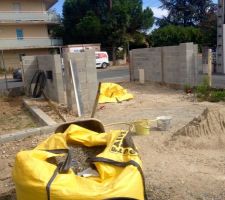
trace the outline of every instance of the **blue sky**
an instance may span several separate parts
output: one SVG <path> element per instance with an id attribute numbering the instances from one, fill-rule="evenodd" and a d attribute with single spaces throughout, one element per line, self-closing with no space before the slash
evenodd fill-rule
<path id="1" fill-rule="evenodd" d="M 148 7 L 146 6 L 154 7 L 158 7 L 160 4 L 158 0 L 143 0 L 144 4 L 144 6 L 145 6 Z M 65 0 L 58 0 L 58 2 L 53 8 L 57 10 L 58 13 L 61 13 L 62 12 L 62 8 L 64 1 Z"/>
<path id="2" fill-rule="evenodd" d="M 157 0 L 143 0 L 144 6 L 147 7 L 147 6 L 151 7 L 153 11 L 155 16 L 158 17 L 160 17 L 164 15 L 167 15 L 167 11 L 159 9 L 158 7 L 160 6 L 160 2 Z M 56 9 L 57 12 L 60 13 L 62 12 L 62 8 L 64 1 L 65 0 L 58 0 L 58 3 L 52 8 Z M 215 2 L 217 2 L 217 0 L 212 0 Z"/>

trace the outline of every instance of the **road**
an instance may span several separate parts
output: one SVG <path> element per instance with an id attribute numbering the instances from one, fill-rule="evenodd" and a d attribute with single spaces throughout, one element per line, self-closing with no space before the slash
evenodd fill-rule
<path id="1" fill-rule="evenodd" d="M 111 68 L 107 69 L 98 69 L 97 73 L 98 79 L 99 81 L 106 82 L 118 82 L 129 81 L 129 72 L 128 68 L 124 68 L 114 69 L 116 68 L 110 69 Z M 8 79 L 8 87 L 9 89 L 18 87 L 22 87 L 23 85 L 23 83 L 13 79 Z M 0 90 L 5 90 L 6 88 L 6 84 L 4 79 L 0 79 Z"/>
<path id="2" fill-rule="evenodd" d="M 98 70 L 98 80 L 100 81 L 107 82 L 105 81 L 116 82 L 129 81 L 130 79 L 129 73 L 129 69 L 127 68 L 121 68 L 119 69 L 108 69 L 104 70 L 102 69 Z"/>
<path id="3" fill-rule="evenodd" d="M 12 79 L 8 79 L 7 84 L 9 89 L 13 88 L 22 87 L 23 85 L 24 84 L 20 81 L 19 81 Z M 0 90 L 5 90 L 6 88 L 6 84 L 5 79 L 0 79 Z"/>

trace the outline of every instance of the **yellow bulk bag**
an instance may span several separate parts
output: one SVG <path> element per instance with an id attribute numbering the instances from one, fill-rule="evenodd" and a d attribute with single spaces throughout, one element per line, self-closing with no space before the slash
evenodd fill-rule
<path id="1" fill-rule="evenodd" d="M 141 168 L 142 163 L 134 147 L 127 139 L 127 131 L 115 131 L 100 134 L 81 127 L 76 125 L 70 125 L 64 133 L 58 133 L 51 136 L 33 150 L 27 151 L 23 151 L 17 154 L 13 172 L 13 179 L 15 183 L 17 196 L 17 200 L 91 200 L 114 199 L 135 199 L 142 200 L 146 199 L 143 175 Z M 70 151 L 68 144 L 81 144 L 88 147 L 99 146 L 105 146 L 104 151 L 95 157 L 90 160 L 95 166 L 99 176 L 87 177 L 81 177 L 75 174 L 71 168 L 72 162 Z M 49 158 L 66 156 L 66 159 L 61 163 L 57 165 L 48 162 Z"/>
<path id="2" fill-rule="evenodd" d="M 99 103 L 114 103 L 127 100 L 133 99 L 133 95 L 127 92 L 127 90 L 120 86 L 120 85 L 112 83 L 102 83 L 101 86 L 100 92 Z"/>

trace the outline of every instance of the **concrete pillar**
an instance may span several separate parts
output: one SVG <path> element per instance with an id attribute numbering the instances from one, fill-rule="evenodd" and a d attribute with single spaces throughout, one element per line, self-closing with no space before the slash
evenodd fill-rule
<path id="1" fill-rule="evenodd" d="M 145 70 L 143 69 L 139 69 L 139 82 L 142 84 L 146 83 L 145 82 Z"/>
<path id="2" fill-rule="evenodd" d="M 69 53 L 64 55 L 65 73 L 65 78 L 67 81 L 66 88 L 67 94 L 67 98 L 68 106 L 73 109 L 74 112 L 77 112 L 77 109 L 75 95 L 73 87 L 71 81 L 72 78 L 69 64 L 71 60 L 71 62 L 73 67 L 76 72 L 76 82 L 78 90 L 79 95 L 80 94 L 83 107 L 84 113 L 88 114 L 91 113 L 94 103 L 97 92 L 97 84 L 98 86 L 97 76 L 96 63 L 95 54 L 94 50 L 89 50 L 84 52 L 78 53 Z"/>

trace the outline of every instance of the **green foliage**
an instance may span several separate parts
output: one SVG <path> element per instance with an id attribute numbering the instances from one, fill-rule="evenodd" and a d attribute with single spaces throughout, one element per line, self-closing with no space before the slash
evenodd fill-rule
<path id="1" fill-rule="evenodd" d="M 56 25 L 58 26 L 54 26 L 51 31 L 51 36 L 54 37 L 61 37 L 59 38 L 63 37 L 64 33 L 65 33 L 64 28 L 62 25 Z"/>
<path id="2" fill-rule="evenodd" d="M 211 47 L 215 47 L 217 43 L 217 16 L 216 11 L 217 7 L 215 5 L 213 6 L 212 6 L 210 10 L 206 13 L 206 15 L 201 21 L 199 25 L 200 28 L 204 37 L 203 36 L 202 45 L 210 46 Z"/>
<path id="3" fill-rule="evenodd" d="M 225 91 L 212 91 L 209 96 L 209 100 L 210 102 L 214 102 L 225 101 Z"/>
<path id="4" fill-rule="evenodd" d="M 115 49 L 120 46 L 126 46 L 128 42 L 133 41 L 135 42 L 134 38 L 138 31 L 140 34 L 141 32 L 149 30 L 152 26 L 154 22 L 153 11 L 149 8 L 145 8 L 143 11 L 143 5 L 142 0 L 112 0 L 112 8 L 110 5 L 110 1 L 104 0 L 65 0 L 63 8 L 63 22 L 65 30 L 64 39 L 65 43 L 83 43 L 100 42 L 104 46 L 112 47 Z"/>
<path id="5" fill-rule="evenodd" d="M 79 37 L 81 42 L 84 43 L 86 43 L 87 39 L 90 43 L 94 42 L 99 41 L 99 35 L 101 32 L 101 26 L 99 18 L 92 12 L 88 12 L 80 21 L 76 26 L 76 30 L 77 32 L 73 34 L 77 35 L 77 37 Z M 92 33 L 91 35 L 89 34 Z"/>
<path id="6" fill-rule="evenodd" d="M 151 27 L 152 27 L 154 23 L 154 19 L 152 10 L 148 7 L 144 10 L 143 9 L 142 18 L 142 23 L 141 27 L 143 30 L 147 30 Z"/>
<path id="7" fill-rule="evenodd" d="M 199 84 L 196 88 L 197 97 L 205 100 L 209 97 L 210 92 L 210 88 L 209 81 L 208 77 L 204 77 L 203 80 L 203 81 L 200 85 Z"/>
<path id="8" fill-rule="evenodd" d="M 212 89 L 209 84 L 209 80 L 208 77 L 204 77 L 203 81 L 200 85 L 199 84 L 196 88 L 197 97 L 201 100 L 205 100 L 207 101 L 214 102 L 225 101 L 225 90 L 220 90 Z"/>
<path id="9" fill-rule="evenodd" d="M 145 33 L 135 32 L 137 33 L 134 33 L 132 38 L 131 38 L 129 43 L 130 47 L 130 49 L 139 48 L 144 48 L 149 47 L 150 44 L 149 43 L 150 41 Z"/>
<path id="10" fill-rule="evenodd" d="M 165 29 L 159 31 L 160 35 L 163 30 L 165 34 L 173 34 L 173 36 L 168 36 L 168 39 L 164 35 L 162 40 L 160 36 L 160 38 L 153 37 L 155 46 L 162 43 L 166 45 L 176 45 L 180 42 L 193 42 L 199 44 L 199 46 L 206 46 L 215 47 L 217 42 L 216 43 L 217 35 L 217 17 L 216 12 L 217 8 L 216 4 L 214 4 L 212 0 L 200 0 L 196 1 L 190 0 L 160 0 L 162 4 L 161 8 L 168 10 L 169 13 L 167 17 L 163 17 L 162 19 L 157 19 L 156 23 L 161 29 L 165 27 L 172 29 L 170 26 L 171 25 L 182 27 L 190 27 L 191 31 L 187 29 L 183 29 L 185 33 L 184 36 L 179 29 L 179 33 L 175 34 L 176 29 L 173 27 L 174 33 L 171 29 L 166 31 Z M 195 38 L 195 34 L 197 34 L 197 38 Z M 196 27 L 195 31 L 193 27 Z"/>
<path id="11" fill-rule="evenodd" d="M 124 57 L 124 52 L 125 54 L 124 50 L 125 51 L 124 49 L 120 50 L 118 49 L 116 52 L 116 58 L 119 59 L 123 59 Z"/>
<path id="12" fill-rule="evenodd" d="M 177 45 L 181 43 L 190 42 L 199 43 L 202 39 L 202 34 L 200 30 L 200 29 L 192 27 L 186 27 L 171 25 L 169 25 L 162 28 L 157 29 L 153 31 L 150 37 L 153 46 L 164 46 Z"/>
<path id="13" fill-rule="evenodd" d="M 210 12 L 211 8 L 215 5 L 212 0 L 164 0 L 160 0 L 161 4 L 162 4 L 161 8 L 168 10 L 169 12 L 168 16 L 162 19 L 164 22 L 166 21 L 170 24 L 185 26 L 195 26 L 199 24 L 204 20 L 207 18 L 207 13 Z"/>
<path id="14" fill-rule="evenodd" d="M 197 97 L 203 99 L 205 99 L 206 100 L 209 94 L 209 91 L 207 86 L 202 84 L 200 86 L 199 84 L 196 88 Z"/>

